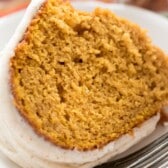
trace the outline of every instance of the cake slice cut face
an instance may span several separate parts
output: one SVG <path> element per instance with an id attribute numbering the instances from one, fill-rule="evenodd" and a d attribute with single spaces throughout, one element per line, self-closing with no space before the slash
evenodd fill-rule
<path id="1" fill-rule="evenodd" d="M 168 101 L 168 60 L 162 51 L 153 45 L 143 30 L 136 25 L 118 17 L 113 14 L 108 10 L 98 9 L 91 13 L 82 12 L 74 9 L 69 3 L 60 1 L 48 0 L 43 4 L 38 12 L 32 20 L 25 33 L 23 38 L 17 46 L 14 55 L 10 61 L 10 83 L 15 105 L 20 114 L 28 121 L 36 133 L 42 136 L 57 146 L 67 149 L 76 149 L 82 151 L 100 148 L 126 134 L 131 133 L 133 129 L 155 115 Z"/>

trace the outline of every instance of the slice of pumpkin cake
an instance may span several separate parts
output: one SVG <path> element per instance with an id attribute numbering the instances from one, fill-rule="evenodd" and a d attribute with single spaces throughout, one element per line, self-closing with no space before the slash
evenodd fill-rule
<path id="1" fill-rule="evenodd" d="M 152 44 L 150 40 L 142 29 L 138 26 L 113 14 L 109 10 L 97 9 L 91 13 L 84 12 L 76 10 L 67 2 L 60 0 L 34 0 L 30 5 L 18 29 L 3 53 L 0 59 L 0 93 L 1 97 L 0 108 L 1 128 L 2 135 L 0 139 L 2 150 L 13 160 L 23 167 L 43 168 L 90 167 L 100 164 L 106 161 L 110 158 L 124 151 L 152 132 L 155 128 L 160 117 L 159 113 L 162 107 L 168 103 L 168 60 L 163 52 Z"/>

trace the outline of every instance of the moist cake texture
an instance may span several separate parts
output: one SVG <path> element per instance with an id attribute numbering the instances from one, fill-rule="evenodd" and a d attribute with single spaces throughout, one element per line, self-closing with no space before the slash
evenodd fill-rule
<path id="1" fill-rule="evenodd" d="M 150 39 L 146 36 L 145 32 L 136 25 L 116 16 L 108 10 L 101 9 L 97 9 L 91 13 L 88 13 L 75 10 L 68 2 L 48 0 L 43 5 L 32 21 L 23 38 L 16 48 L 15 53 L 10 62 L 10 68 L 11 88 L 14 99 L 14 103 L 20 113 L 27 120 L 37 133 L 49 140 L 56 145 L 68 149 L 88 150 L 99 148 L 127 133 L 131 132 L 133 128 L 141 124 L 146 120 L 155 115 L 168 101 L 168 60 L 160 49 L 152 45 Z"/>

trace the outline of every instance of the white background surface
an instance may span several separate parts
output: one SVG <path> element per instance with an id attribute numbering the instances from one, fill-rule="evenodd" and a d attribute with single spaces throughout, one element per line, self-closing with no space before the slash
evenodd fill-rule
<path id="1" fill-rule="evenodd" d="M 142 27 L 148 30 L 148 34 L 152 39 L 154 43 L 155 44 L 162 48 L 167 54 L 168 52 L 168 19 L 162 17 L 153 13 L 140 9 L 122 5 L 114 5 L 106 4 L 95 2 L 87 2 L 83 3 L 79 2 L 74 3 L 74 5 L 78 9 L 90 11 L 94 9 L 96 6 L 100 6 L 105 8 L 109 8 L 115 13 L 137 23 Z M 0 19 L 0 51 L 3 51 L 2 50 L 14 32 L 24 13 L 24 11 L 21 11 L 21 12 L 10 15 L 6 17 Z M 162 126 L 159 126 L 155 132 L 150 136 L 143 141 L 123 154 L 121 155 L 124 156 L 131 152 L 136 150 L 149 143 L 153 140 L 157 138 L 166 132 L 168 132 L 168 127 L 166 128 Z M 0 152 L 0 168 L 19 168 L 15 164 L 10 161 Z"/>

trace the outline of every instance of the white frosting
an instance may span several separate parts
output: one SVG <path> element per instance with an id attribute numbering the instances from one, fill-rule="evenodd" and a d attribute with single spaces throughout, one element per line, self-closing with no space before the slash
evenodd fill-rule
<path id="1" fill-rule="evenodd" d="M 159 114 L 150 119 L 142 124 L 142 126 L 134 129 L 134 136 L 129 135 L 125 135 L 120 138 L 119 139 L 108 144 L 101 149 L 96 149 L 91 151 L 83 152 L 75 150 L 66 150 L 56 146 L 47 141 L 35 134 L 30 125 L 21 117 L 16 109 L 13 104 L 12 96 L 10 92 L 9 79 L 9 61 L 11 57 L 14 53 L 14 49 L 22 38 L 26 29 L 30 22 L 33 17 L 45 0 L 33 0 L 30 5 L 22 21 L 16 31 L 14 35 L 4 50 L 0 58 L 0 98 L 1 96 L 0 105 L 0 147 L 3 152 L 10 158 L 21 166 L 25 168 L 71 168 L 78 167 L 85 168 L 89 168 L 106 161 L 112 157 L 124 151 L 152 132 L 155 128 L 158 121 L 160 117 Z"/>

